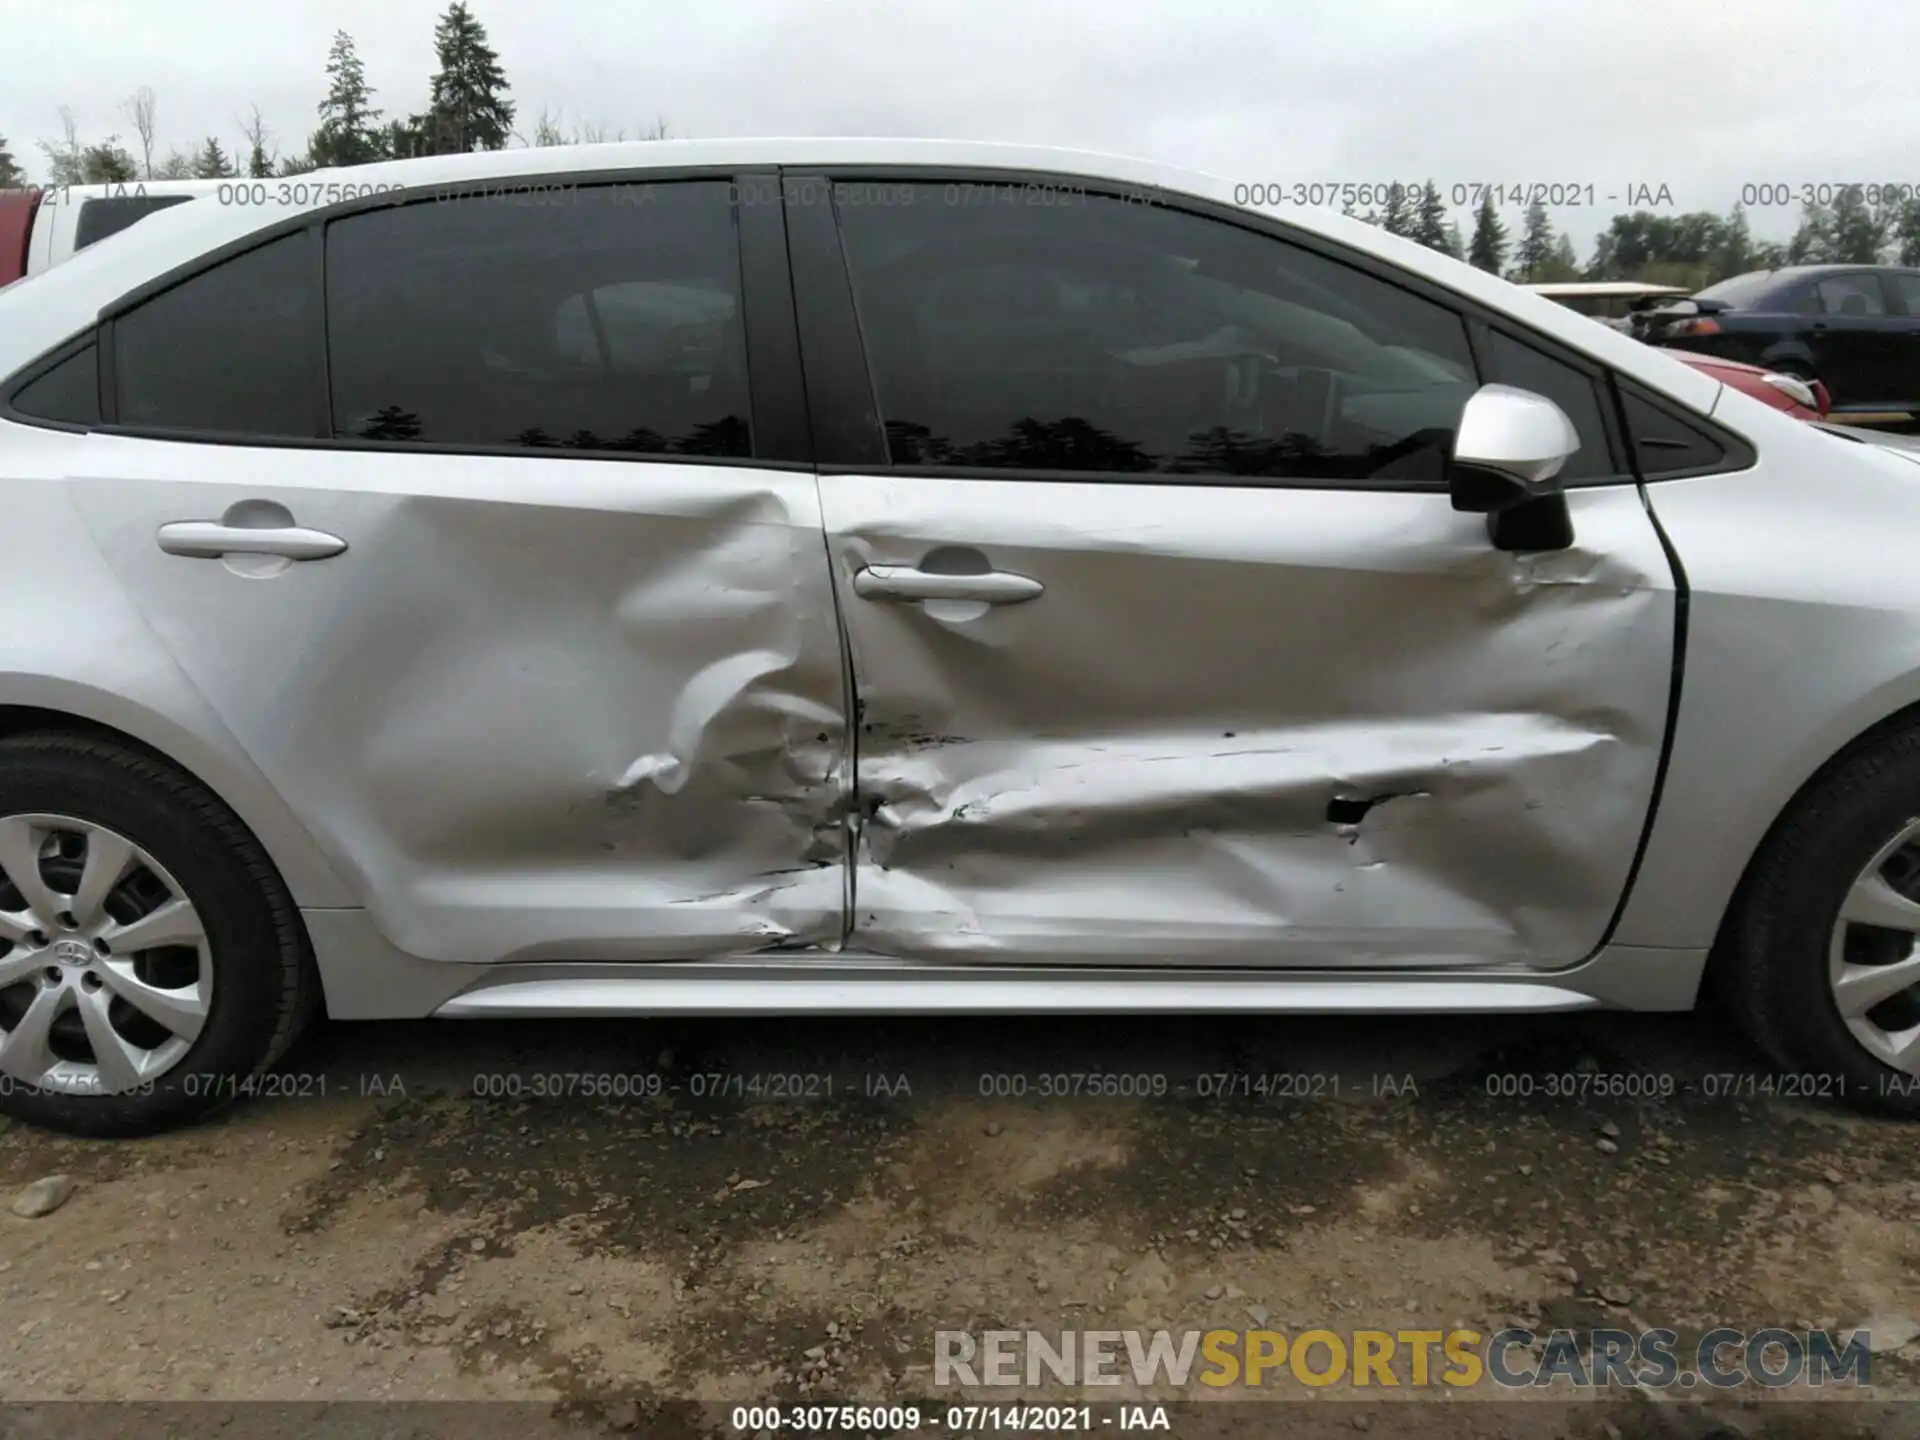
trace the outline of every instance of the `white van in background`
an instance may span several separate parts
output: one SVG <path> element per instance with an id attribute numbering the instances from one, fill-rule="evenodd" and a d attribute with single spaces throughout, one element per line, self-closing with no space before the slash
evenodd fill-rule
<path id="1" fill-rule="evenodd" d="M 88 246 L 117 233 L 158 210 L 215 194 L 234 181 L 210 179 L 135 181 L 0 191 L 0 286 L 55 266 Z"/>

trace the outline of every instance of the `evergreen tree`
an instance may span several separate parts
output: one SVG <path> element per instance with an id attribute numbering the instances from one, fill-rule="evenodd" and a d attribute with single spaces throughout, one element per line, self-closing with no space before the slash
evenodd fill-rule
<path id="1" fill-rule="evenodd" d="M 1445 251 L 1457 260 L 1464 260 L 1466 255 L 1466 245 L 1457 219 L 1449 218 Z"/>
<path id="2" fill-rule="evenodd" d="M 1833 215 L 1826 207 L 1810 204 L 1803 207 L 1803 215 L 1799 226 L 1787 246 L 1787 258 L 1790 265 L 1828 263 L 1833 257 Z"/>
<path id="3" fill-rule="evenodd" d="M 1537 199 L 1528 205 L 1524 219 L 1522 235 L 1514 254 L 1513 278 L 1527 282 L 1538 282 L 1553 257 L 1553 231 L 1545 203 Z"/>
<path id="4" fill-rule="evenodd" d="M 15 158 L 4 136 L 0 136 L 0 189 L 23 188 L 27 183 L 26 174 Z"/>
<path id="5" fill-rule="evenodd" d="M 1721 240 L 1710 256 L 1711 276 L 1714 281 L 1749 272 L 1756 268 L 1754 247 L 1749 225 L 1744 207 L 1736 203 L 1728 217 Z"/>
<path id="6" fill-rule="evenodd" d="M 1897 263 L 1903 266 L 1920 266 L 1920 198 L 1907 202 L 1901 209 L 1893 228 L 1893 238 L 1897 248 L 1896 257 Z"/>
<path id="7" fill-rule="evenodd" d="M 1492 191 L 1484 191 L 1482 202 L 1476 213 L 1473 233 L 1468 252 L 1468 262 L 1475 267 L 1497 275 L 1501 273 L 1508 249 L 1507 229 L 1498 217 L 1493 204 Z"/>
<path id="8" fill-rule="evenodd" d="M 193 173 L 196 178 L 232 178 L 238 172 L 216 137 L 208 137 L 203 147 L 196 155 L 193 162 Z"/>
<path id="9" fill-rule="evenodd" d="M 1846 186 L 1836 198 L 1832 214 L 1833 238 L 1833 259 L 1839 263 L 1870 265 L 1876 264 L 1887 237 L 1887 216 L 1876 214 L 1860 187 Z"/>
<path id="10" fill-rule="evenodd" d="M 1413 235 L 1417 219 L 1414 194 L 1396 181 L 1390 186 L 1383 212 L 1381 225 L 1389 233 L 1397 236 L 1408 237 Z"/>
<path id="11" fill-rule="evenodd" d="M 329 86 L 327 95 L 318 108 L 322 121 L 310 139 L 309 150 L 314 168 L 362 164 L 383 157 L 375 126 L 382 112 L 371 105 L 372 92 L 350 35 L 339 30 L 332 41 L 327 66 Z"/>
<path id="12" fill-rule="evenodd" d="M 1448 212 L 1437 185 L 1429 179 L 1417 197 L 1411 237 L 1419 243 L 1442 253 L 1451 253 L 1448 232 Z"/>
<path id="13" fill-rule="evenodd" d="M 1562 232 L 1556 241 L 1554 253 L 1555 265 L 1565 272 L 1565 278 L 1570 280 L 1578 277 L 1579 269 L 1576 250 L 1569 234 Z"/>
<path id="14" fill-rule="evenodd" d="M 502 149 L 511 135 L 515 106 L 506 97 L 509 88 L 496 52 L 488 46 L 486 32 L 461 0 L 454 0 L 435 27 L 435 47 L 440 69 L 433 77 L 424 128 L 427 153 L 454 153 Z"/>

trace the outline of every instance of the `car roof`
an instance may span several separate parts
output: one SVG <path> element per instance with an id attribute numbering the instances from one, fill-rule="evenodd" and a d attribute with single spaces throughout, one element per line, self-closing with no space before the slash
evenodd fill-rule
<path id="1" fill-rule="evenodd" d="M 1654 386 L 1701 413 L 1710 412 L 1720 392 L 1719 382 L 1557 303 L 1412 241 L 1327 209 L 1237 203 L 1249 190 L 1227 177 L 1176 168 L 1148 159 L 1088 151 L 994 142 L 859 137 L 783 138 L 740 137 L 529 148 L 398 160 L 260 181 L 231 181 L 233 199 L 175 206 L 143 219 L 138 226 L 0 294 L 0 375 L 88 328 L 103 305 L 214 249 L 301 213 L 330 208 L 346 186 L 349 194 L 578 173 L 636 173 L 699 167 L 825 169 L 866 166 L 1052 174 L 1136 186 L 1204 199 L 1282 221 L 1301 231 L 1366 251 L 1472 300 L 1506 312 L 1530 327 Z"/>

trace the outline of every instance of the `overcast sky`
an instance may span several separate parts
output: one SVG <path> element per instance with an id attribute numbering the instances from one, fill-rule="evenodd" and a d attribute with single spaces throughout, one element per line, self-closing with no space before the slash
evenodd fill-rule
<path id="1" fill-rule="evenodd" d="M 870 134 L 1017 140 L 1130 153 L 1251 182 L 1434 180 L 1594 185 L 1598 209 L 1555 212 L 1582 252 L 1633 186 L 1669 187 L 1675 210 L 1729 208 L 1747 183 L 1920 182 L 1920 5 L 1911 0 L 1741 0 L 1741 4 L 1565 0 L 948 0 L 716 0 L 708 4 L 586 0 L 550 5 L 469 0 L 505 66 L 525 133 L 542 107 L 633 135 L 664 116 L 676 136 Z M 159 150 L 196 148 L 211 133 L 238 149 L 241 117 L 257 104 L 282 151 L 302 150 L 324 90 L 324 59 L 336 28 L 353 35 L 380 105 L 391 115 L 424 108 L 437 0 L 0 0 L 0 133 L 36 179 L 46 172 L 36 141 L 59 135 L 59 105 L 76 112 L 83 138 L 134 137 L 120 102 L 143 83 L 158 94 Z M 1783 239 L 1798 217 L 1793 207 L 1749 211 L 1756 235 Z"/>

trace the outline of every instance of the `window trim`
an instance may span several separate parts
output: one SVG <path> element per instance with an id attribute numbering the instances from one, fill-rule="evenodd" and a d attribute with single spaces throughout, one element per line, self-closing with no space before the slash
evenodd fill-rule
<path id="1" fill-rule="evenodd" d="M 865 165 L 784 167 L 781 174 L 789 189 L 790 232 L 795 238 L 795 285 L 809 357 L 809 394 L 815 408 L 814 429 L 821 438 L 821 474 L 886 472 L 903 476 L 1261 488 L 1446 493 L 1430 482 L 1347 480 L 1301 477 L 944 466 L 891 466 L 885 444 L 884 418 L 870 399 L 881 460 L 869 461 L 829 451 L 830 436 L 844 436 L 855 423 L 845 407 L 852 396 L 875 391 L 872 370 L 860 332 L 837 206 L 830 199 L 836 182 L 877 181 L 1056 187 L 1138 203 L 1144 186 L 1123 181 L 1063 172 L 904 163 L 870 163 Z M 1606 386 L 1614 371 L 1504 313 L 1362 250 L 1270 217 L 1200 197 L 1154 190 L 1151 204 L 1279 240 L 1447 309 L 1463 324 L 1478 374 L 1487 374 L 1475 327 L 1497 329 Z M 1608 435 L 1614 473 L 1581 481 L 1568 489 L 1637 483 L 1617 416 L 1604 393 L 1596 397 Z M 825 272 L 824 249 L 803 218 L 809 210 L 830 214 L 840 263 L 837 277 Z M 832 373 L 824 383 L 813 371 L 821 360 L 838 370 L 848 364 L 849 336 L 859 358 L 861 374 Z M 828 203 L 795 205 L 795 183 L 824 186 Z M 823 410 L 823 397 L 833 397 L 833 409 Z"/>
<path id="2" fill-rule="evenodd" d="M 1642 486 L 1751 469 L 1758 463 L 1757 450 L 1745 437 L 1708 417 L 1698 415 L 1675 404 L 1667 398 L 1630 378 L 1616 374 L 1611 377 L 1613 405 L 1634 479 Z M 1722 446 L 1723 458 L 1718 464 L 1662 472 L 1649 476 L 1642 470 L 1626 414 L 1626 401 L 1629 396 L 1663 413 L 1674 422 L 1702 432 Z"/>
<path id="3" fill-rule="evenodd" d="M 555 458 L 653 464 L 713 465 L 783 471 L 813 469 L 791 287 L 786 281 L 784 222 L 780 206 L 749 201 L 743 182 L 775 173 L 774 167 L 730 164 L 646 168 L 621 167 L 559 172 L 521 173 L 416 185 L 372 195 L 356 196 L 289 216 L 225 242 L 143 282 L 101 306 L 95 323 L 0 379 L 0 418 L 30 426 L 176 442 L 284 449 L 334 449 L 399 454 L 477 455 L 529 459 Z M 770 406 L 780 455 L 706 456 L 372 440 L 331 436 L 331 375 L 326 353 L 325 227 L 363 213 L 518 187 L 584 189 L 616 184 L 666 184 L 687 181 L 724 182 L 729 190 L 741 269 L 741 305 L 748 346 L 749 425 L 759 451 L 762 395 Z M 115 320 L 228 261 L 301 231 L 312 232 L 320 285 L 314 338 L 323 362 L 316 374 L 316 435 L 274 436 L 122 424 L 119 420 L 113 342 Z M 90 340 L 99 346 L 102 424 L 82 428 L 21 414 L 12 405 L 16 394 Z M 756 352 L 771 367 L 764 377 L 754 369 Z M 780 258 L 780 282 L 773 283 L 772 257 Z M 756 209 L 765 214 L 752 226 L 745 217 Z M 748 247 L 752 243 L 757 263 L 749 272 Z"/>

